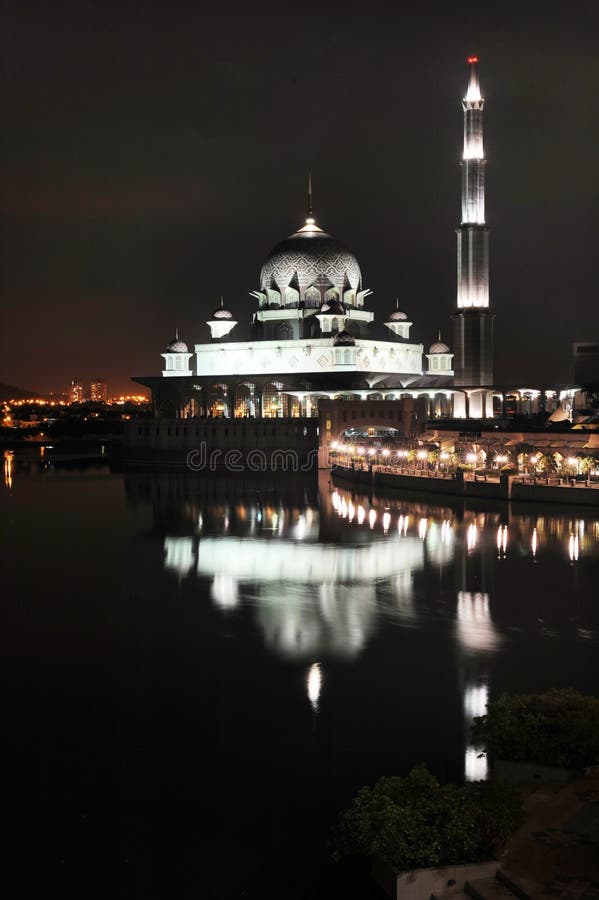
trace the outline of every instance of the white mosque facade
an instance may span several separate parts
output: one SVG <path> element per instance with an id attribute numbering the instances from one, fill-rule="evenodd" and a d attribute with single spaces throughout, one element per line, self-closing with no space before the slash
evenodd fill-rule
<path id="1" fill-rule="evenodd" d="M 412 333 L 413 321 L 397 302 L 385 319 L 386 339 L 377 340 L 372 333 L 374 314 L 368 307 L 371 291 L 364 285 L 358 258 L 317 223 L 312 207 L 312 189 L 309 181 L 307 216 L 302 226 L 272 249 L 261 268 L 259 288 L 249 293 L 258 306 L 252 317 L 250 340 L 235 340 L 236 320 L 222 302 L 207 320 L 211 341 L 194 345 L 193 351 L 176 335 L 163 352 L 162 375 L 132 379 L 152 389 L 155 415 L 171 417 L 308 417 L 317 415 L 320 399 L 380 399 L 425 398 L 429 417 L 487 418 L 500 413 L 505 396 L 493 387 L 493 314 L 489 297 L 489 235 L 485 220 L 483 106 L 478 77 L 478 58 L 469 58 L 469 85 L 463 102 L 464 140 L 462 159 L 462 217 L 457 232 L 457 287 L 453 323 L 454 351 L 440 337 L 427 348 Z M 553 410 L 561 399 L 552 392 L 530 391 L 530 402 Z"/>

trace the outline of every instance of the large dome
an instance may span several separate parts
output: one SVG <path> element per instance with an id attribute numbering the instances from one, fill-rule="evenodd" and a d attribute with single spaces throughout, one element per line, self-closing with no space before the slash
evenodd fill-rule
<path id="1" fill-rule="evenodd" d="M 313 284 L 324 285 L 329 282 L 342 292 L 350 286 L 355 290 L 361 288 L 361 273 L 357 259 L 344 245 L 318 227 L 313 218 L 309 217 L 302 228 L 275 246 L 267 258 L 262 268 L 260 281 L 262 290 L 270 289 L 274 282 L 278 291 L 284 291 L 288 286 L 297 287 L 302 291 Z"/>

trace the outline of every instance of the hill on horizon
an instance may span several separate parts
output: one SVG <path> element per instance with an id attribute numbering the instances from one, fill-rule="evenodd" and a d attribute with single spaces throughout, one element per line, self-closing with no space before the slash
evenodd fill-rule
<path id="1" fill-rule="evenodd" d="M 33 391 L 2 383 L 0 383 L 0 401 L 15 399 L 43 398 L 45 395 L 37 391 Z"/>

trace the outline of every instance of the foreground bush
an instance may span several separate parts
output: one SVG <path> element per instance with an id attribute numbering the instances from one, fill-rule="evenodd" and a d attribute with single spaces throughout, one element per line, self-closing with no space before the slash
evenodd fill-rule
<path id="1" fill-rule="evenodd" d="M 584 695 L 570 689 L 555 690 L 539 695 L 503 695 L 496 701 L 489 704 L 487 715 L 475 719 L 473 726 L 473 741 L 477 744 L 485 744 L 489 752 L 501 759 L 532 762 L 544 765 L 573 769 L 582 768 L 597 761 L 599 757 L 599 698 Z"/>
<path id="2" fill-rule="evenodd" d="M 407 777 L 386 777 L 379 779 L 373 787 L 363 787 L 347 809 L 340 814 L 333 841 L 333 855 L 336 860 L 350 854 L 376 856 L 400 870 L 481 861 L 493 859 L 522 820 L 520 797 L 511 786 L 489 782 L 470 783 L 463 786 L 441 785 L 423 764 L 413 769 Z"/>

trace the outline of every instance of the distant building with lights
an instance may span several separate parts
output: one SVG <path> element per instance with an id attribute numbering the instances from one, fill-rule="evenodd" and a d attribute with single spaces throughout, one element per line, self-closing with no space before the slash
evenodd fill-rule
<path id="1" fill-rule="evenodd" d="M 107 403 L 107 383 L 101 379 L 95 379 L 90 382 L 90 399 L 92 402 Z"/>
<path id="2" fill-rule="evenodd" d="M 86 399 L 83 384 L 79 378 L 73 378 L 68 390 L 68 402 L 72 404 L 77 403 L 81 403 Z"/>
<path id="3" fill-rule="evenodd" d="M 237 342 L 233 334 L 238 323 L 222 300 L 206 322 L 211 341 L 189 347 L 177 334 L 162 353 L 162 375 L 134 377 L 133 381 L 151 388 L 155 415 L 169 417 L 308 417 L 318 415 L 319 402 L 324 399 L 370 400 L 425 399 L 429 418 L 488 418 L 513 414 L 554 413 L 570 394 L 551 388 L 494 387 L 493 354 L 493 319 L 489 287 L 489 234 L 485 211 L 485 160 L 483 138 L 483 98 L 480 90 L 477 57 L 470 57 L 468 86 L 463 100 L 464 134 L 462 157 L 461 219 L 457 231 L 457 285 L 452 348 L 438 336 L 426 351 L 423 342 L 412 334 L 414 324 L 408 312 L 390 302 L 384 322 L 387 335 L 382 341 L 371 334 L 375 314 L 369 307 L 371 291 L 364 285 L 357 257 L 318 224 L 313 211 L 311 181 L 308 186 L 307 216 L 303 225 L 273 248 L 262 265 L 258 288 L 249 294 L 258 303 L 251 322 L 251 339 Z"/>

